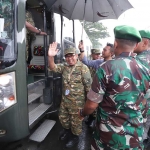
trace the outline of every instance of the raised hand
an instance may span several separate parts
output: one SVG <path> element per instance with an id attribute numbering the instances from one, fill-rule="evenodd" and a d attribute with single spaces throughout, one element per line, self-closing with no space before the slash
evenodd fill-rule
<path id="1" fill-rule="evenodd" d="M 78 47 L 80 51 L 82 50 L 83 51 L 84 50 L 84 46 L 83 41 L 80 41 Z"/>
<path id="2" fill-rule="evenodd" d="M 56 55 L 58 51 L 57 46 L 57 42 L 53 42 L 53 43 L 49 45 L 48 56 L 55 56 Z"/>

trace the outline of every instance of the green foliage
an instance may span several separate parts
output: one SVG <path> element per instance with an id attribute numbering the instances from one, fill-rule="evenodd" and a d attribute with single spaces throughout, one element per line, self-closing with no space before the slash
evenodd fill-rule
<path id="1" fill-rule="evenodd" d="M 84 28 L 91 41 L 93 45 L 93 48 L 99 48 L 101 45 L 102 44 L 98 41 L 101 39 L 103 39 L 110 36 L 108 32 L 107 31 L 107 27 L 105 27 L 102 23 L 98 22 L 93 23 L 91 22 L 85 22 L 84 24 Z M 80 22 L 83 23 L 83 21 Z"/>

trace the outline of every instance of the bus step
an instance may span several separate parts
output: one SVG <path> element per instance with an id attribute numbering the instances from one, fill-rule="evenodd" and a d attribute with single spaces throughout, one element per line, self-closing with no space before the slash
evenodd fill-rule
<path id="1" fill-rule="evenodd" d="M 34 101 L 38 98 L 42 96 L 44 94 L 40 93 L 33 93 L 29 95 L 28 98 L 28 104 L 32 103 Z"/>
<path id="2" fill-rule="evenodd" d="M 35 129 L 37 130 L 28 138 L 31 140 L 38 142 L 42 142 L 48 134 L 53 127 L 55 125 L 56 121 L 50 120 L 46 120 L 40 125 L 41 126 L 37 128 L 39 129 Z"/>
<path id="3" fill-rule="evenodd" d="M 30 112 L 29 113 L 29 126 L 31 127 L 35 121 L 39 119 L 51 106 L 52 105 L 47 105 L 43 103 L 41 103 L 41 104 Z"/>

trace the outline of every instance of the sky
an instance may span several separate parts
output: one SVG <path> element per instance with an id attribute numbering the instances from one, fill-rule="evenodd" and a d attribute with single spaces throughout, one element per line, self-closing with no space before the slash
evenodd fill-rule
<path id="1" fill-rule="evenodd" d="M 139 30 L 142 29 L 149 29 L 150 31 L 150 0 L 129 0 L 129 1 L 132 5 L 135 8 L 132 8 L 126 11 L 122 14 L 121 14 L 119 18 L 115 20 L 116 19 L 109 19 L 99 21 L 102 22 L 104 26 L 105 26 L 109 29 L 107 31 L 109 32 L 110 36 L 109 38 L 101 39 L 100 42 L 102 45 L 103 48 L 105 46 L 107 42 L 112 43 L 114 43 L 114 37 L 113 30 L 115 26 L 120 25 L 128 25 L 133 26 Z"/>

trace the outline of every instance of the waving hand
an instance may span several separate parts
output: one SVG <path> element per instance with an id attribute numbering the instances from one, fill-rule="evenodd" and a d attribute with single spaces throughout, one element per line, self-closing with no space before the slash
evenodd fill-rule
<path id="1" fill-rule="evenodd" d="M 55 56 L 56 55 L 58 51 L 57 46 L 57 42 L 53 42 L 53 43 L 49 45 L 48 56 Z"/>

